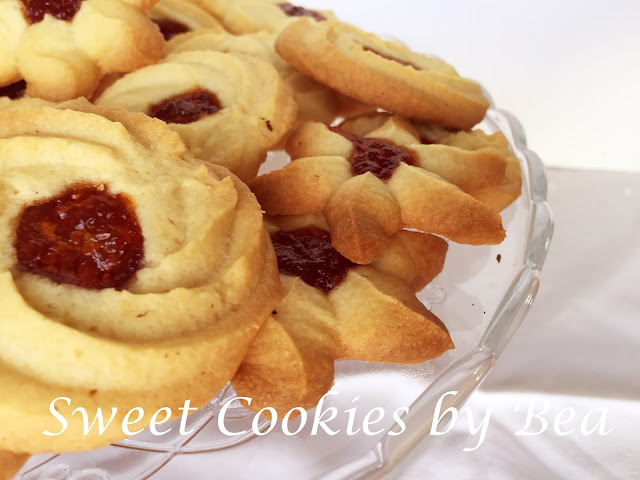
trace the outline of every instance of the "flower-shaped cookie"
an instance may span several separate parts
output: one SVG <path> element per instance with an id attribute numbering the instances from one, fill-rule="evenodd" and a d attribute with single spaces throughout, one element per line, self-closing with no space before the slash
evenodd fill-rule
<path id="1" fill-rule="evenodd" d="M 160 0 L 149 13 L 149 16 L 153 22 L 157 24 L 161 31 L 165 40 L 169 40 L 177 35 L 197 30 L 206 29 L 213 32 L 220 33 L 227 32 L 216 18 L 200 7 L 192 0 Z"/>
<path id="2" fill-rule="evenodd" d="M 49 1 L 21 0 L 1 0 L 0 5 L 0 15 L 3 27 L 0 31 L 0 86 L 5 85 L 24 79 L 26 83 L 26 93 L 30 96 L 55 101 L 60 101 L 83 96 L 89 97 L 96 88 L 103 75 L 113 72 L 126 72 L 154 62 L 161 56 L 164 42 L 158 28 L 145 14 L 156 0 L 53 0 Z"/>
<path id="3" fill-rule="evenodd" d="M 287 25 L 299 17 L 307 17 L 319 22 L 335 18 L 332 12 L 311 10 L 295 5 L 283 0 L 197 0 L 203 8 L 209 11 L 222 21 L 227 30 L 235 34 L 252 33 L 265 30 L 274 33 L 278 33 Z"/>
<path id="4" fill-rule="evenodd" d="M 411 124 L 398 117 L 392 117 L 381 126 L 361 136 L 318 123 L 307 123 L 290 135 L 286 146 L 294 161 L 282 169 L 257 178 L 250 185 L 265 211 L 273 215 L 324 214 L 330 226 L 334 247 L 353 262 L 366 264 L 376 258 L 388 245 L 392 236 L 405 227 L 443 236 L 455 242 L 475 245 L 500 243 L 505 236 L 500 215 L 472 196 L 476 192 L 500 186 L 504 180 L 506 160 L 492 149 L 467 150 L 445 145 L 421 145 Z"/>
<path id="5" fill-rule="evenodd" d="M 225 169 L 196 160 L 166 124 L 145 115 L 73 101 L 56 108 L 27 108 L 0 113 L 0 376 L 0 450 L 34 453 L 93 449 L 123 438 L 122 420 L 131 408 L 145 409 L 138 427 L 144 428 L 158 409 L 169 407 L 175 416 L 188 399 L 195 408 L 210 400 L 233 376 L 249 345 L 280 297 L 275 255 L 266 234 L 259 205 L 247 187 Z M 71 413 L 80 406 L 94 419 L 98 408 L 119 411 L 104 432 L 94 429 L 85 435 L 81 416 Z M 51 401 L 66 396 L 74 403 L 57 402 L 56 408 L 68 421 L 68 428 L 59 436 L 45 436 L 42 431 L 59 432 L 61 424 L 49 413 Z"/>
<path id="6" fill-rule="evenodd" d="M 267 405 L 281 414 L 295 407 L 312 408 L 333 384 L 334 361 L 344 359 L 374 362 L 413 364 L 433 359 L 453 347 L 448 331 L 441 321 L 418 301 L 414 293 L 430 282 L 442 269 L 448 243 L 437 237 L 416 232 L 403 231 L 397 234 L 385 252 L 369 266 L 362 266 L 352 263 L 332 248 L 328 227 L 320 216 L 268 218 L 266 222 L 277 257 L 283 291 L 283 296 L 271 317 L 263 326 L 233 379 L 232 384 L 238 395 L 252 398 L 251 409 L 256 411 Z"/>
<path id="7" fill-rule="evenodd" d="M 497 132 L 489 135 L 480 130 L 464 131 L 453 131 L 434 124 L 429 124 L 418 122 L 412 122 L 422 144 L 440 144 L 469 151 L 484 152 L 492 152 L 505 159 L 506 165 L 504 179 L 500 185 L 474 191 L 473 197 L 492 208 L 497 212 L 500 212 L 516 200 L 521 195 L 522 181 L 520 161 L 509 148 L 508 141 L 502 132 Z M 343 126 L 349 130 L 349 125 Z M 371 131 L 371 127 L 365 131 Z"/>
<path id="8" fill-rule="evenodd" d="M 275 43 L 276 35 L 264 31 L 250 34 L 238 35 L 223 34 L 204 30 L 200 30 L 181 35 L 168 42 L 165 49 L 166 53 L 173 53 L 198 50 L 211 50 L 227 53 L 252 55 L 271 63 L 276 69 L 282 78 L 292 89 L 298 108 L 297 124 L 307 121 L 319 121 L 325 123 L 331 123 L 339 114 L 339 107 L 343 102 L 339 93 L 325 86 L 318 83 L 287 64 L 275 51 Z"/>
<path id="9" fill-rule="evenodd" d="M 504 159 L 506 166 L 503 182 L 498 185 L 492 185 L 485 188 L 466 190 L 474 197 L 499 212 L 508 206 L 520 196 L 522 183 L 520 163 L 516 156 L 509 149 L 508 141 L 501 131 L 489 135 L 478 129 L 470 131 L 449 129 L 435 124 L 413 121 L 409 124 L 397 117 L 393 118 L 387 113 L 376 112 L 364 114 L 344 121 L 337 127 L 357 135 L 365 136 L 389 122 L 387 129 L 394 124 L 411 132 L 412 136 L 419 139 L 420 144 L 433 146 L 422 150 L 431 155 L 439 155 L 444 149 L 435 145 L 447 146 L 467 151 L 469 156 L 479 159 L 488 155 L 497 156 Z M 296 157 L 306 156 L 305 152 L 300 150 L 295 152 Z"/>
<path id="10" fill-rule="evenodd" d="M 289 63 L 302 72 L 348 96 L 370 105 L 411 118 L 437 123 L 448 127 L 468 129 L 483 119 L 489 104 L 477 83 L 459 76 L 454 68 L 442 60 L 413 52 L 403 45 L 387 41 L 342 22 L 335 21 L 317 22 L 304 17 L 285 27 L 279 35 L 276 45 L 277 52 Z"/>
<path id="11" fill-rule="evenodd" d="M 212 51 L 187 51 L 170 55 L 159 63 L 127 74 L 108 87 L 94 100 L 96 104 L 114 106 L 137 112 L 142 112 L 166 122 L 178 133 L 195 156 L 209 162 L 226 167 L 244 181 L 255 177 L 260 165 L 266 158 L 266 152 L 280 141 L 289 130 L 296 117 L 297 107 L 289 87 L 282 80 L 272 65 L 256 57 L 247 55 L 235 55 Z"/>

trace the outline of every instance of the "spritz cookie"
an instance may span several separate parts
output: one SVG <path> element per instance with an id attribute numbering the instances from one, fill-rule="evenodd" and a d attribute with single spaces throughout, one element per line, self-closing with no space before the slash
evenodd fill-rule
<path id="1" fill-rule="evenodd" d="M 0 16 L 4 25 L 0 32 L 0 86 L 8 85 L 22 80 L 26 81 L 26 92 L 27 96 L 59 101 L 91 95 L 104 75 L 113 72 L 127 72 L 155 62 L 162 54 L 164 40 L 158 28 L 145 13 L 156 2 L 145 0 L 76 0 L 72 1 L 54 0 L 43 2 L 20 0 L 3 0 L 0 4 Z"/>
<path id="2" fill-rule="evenodd" d="M 280 141 L 289 131 L 296 117 L 297 107 L 290 89 L 272 65 L 256 57 L 247 55 L 235 55 L 212 51 L 188 51 L 170 55 L 160 62 L 128 74 L 117 80 L 95 100 L 95 104 L 115 106 L 135 112 L 141 112 L 164 121 L 179 134 L 194 155 L 208 162 L 226 167 L 244 181 L 253 178 L 266 158 L 266 152 Z"/>
<path id="3" fill-rule="evenodd" d="M 188 399 L 194 408 L 204 405 L 232 378 L 250 343 L 280 297 L 275 255 L 263 226 L 261 210 L 248 188 L 225 169 L 195 160 L 177 136 L 163 122 L 121 110 L 75 102 L 59 108 L 24 109 L 0 113 L 0 195 L 2 199 L 0 211 L 0 385 L 0 450 L 34 453 L 85 450 L 101 447 L 124 437 L 122 419 L 133 408 L 145 409 L 135 429 L 143 429 L 157 410 L 168 407 L 175 416 Z M 115 419 L 101 434 L 97 428 L 85 433 L 81 415 L 71 415 L 80 406 L 94 419 L 98 408 L 108 412 L 117 407 Z M 55 402 L 56 411 L 66 419 L 66 428 L 50 413 L 51 403 L 59 397 L 71 400 Z M 43 431 L 61 434 L 47 437 Z"/>
<path id="4" fill-rule="evenodd" d="M 360 266 L 348 260 L 333 248 L 328 227 L 321 217 L 301 216 L 270 218 L 266 221 L 277 256 L 283 291 L 283 296 L 251 346 L 232 382 L 238 395 L 252 398 L 250 409 L 255 411 L 271 406 L 281 415 L 294 408 L 312 409 L 333 384 L 335 360 L 342 360 L 410 364 L 421 363 L 437 357 L 454 346 L 445 325 L 417 299 L 414 292 L 420 290 L 442 270 L 448 244 L 440 238 L 422 233 L 403 231 L 394 237 L 388 249 L 370 265 Z"/>
<path id="5" fill-rule="evenodd" d="M 300 71 L 358 101 L 410 118 L 433 122 L 448 127 L 467 129 L 482 120 L 490 103 L 484 98 L 481 88 L 476 82 L 460 77 L 454 68 L 442 60 L 413 52 L 403 45 L 383 40 L 373 34 L 365 32 L 345 23 L 334 21 L 317 22 L 306 18 L 302 18 L 285 26 L 279 36 L 276 45 L 277 52 L 289 63 Z"/>

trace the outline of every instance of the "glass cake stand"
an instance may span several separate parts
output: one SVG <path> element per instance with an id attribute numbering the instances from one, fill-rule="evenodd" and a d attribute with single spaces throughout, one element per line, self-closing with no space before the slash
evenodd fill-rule
<path id="1" fill-rule="evenodd" d="M 486 376 L 525 317 L 537 293 L 540 273 L 550 244 L 553 228 L 552 216 L 546 201 L 547 185 L 543 166 L 537 155 L 527 148 L 524 132 L 519 122 L 509 112 L 491 107 L 480 127 L 487 132 L 503 131 L 521 164 L 523 176 L 522 196 L 501 213 L 508 237 L 501 245 L 477 247 L 451 244 L 443 273 L 417 296 L 448 326 L 456 348 L 435 360 L 421 365 L 403 366 L 347 361 L 336 363 L 336 383 L 320 409 L 310 410 L 307 422 L 296 435 L 285 435 L 279 423 L 272 427 L 267 420 L 256 419 L 256 428 L 265 435 L 257 435 L 250 430 L 255 416 L 234 400 L 224 416 L 224 425 L 229 431 L 246 433 L 235 436 L 222 435 L 218 425 L 220 408 L 235 395 L 228 386 L 205 407 L 189 417 L 187 425 L 190 435 L 180 435 L 177 422 L 166 436 L 154 436 L 146 431 L 121 443 L 95 451 L 57 455 L 41 455 L 31 458 L 16 478 L 24 480 L 112 480 L 170 479 L 162 470 L 176 456 L 189 455 L 203 476 L 183 478 L 242 478 L 281 479 L 284 473 L 290 478 L 355 479 L 393 476 L 402 463 L 434 441 L 429 434 L 436 406 L 441 398 L 440 412 L 449 407 L 461 407 Z M 325 420 L 335 406 L 336 417 L 326 424 L 335 435 L 313 426 L 313 415 L 323 412 Z M 385 414 L 366 435 L 362 429 L 364 419 L 372 410 Z M 402 413 L 401 421 L 406 427 L 400 435 L 400 424 L 392 412 Z M 301 424 L 299 419 L 289 425 L 294 432 Z"/>

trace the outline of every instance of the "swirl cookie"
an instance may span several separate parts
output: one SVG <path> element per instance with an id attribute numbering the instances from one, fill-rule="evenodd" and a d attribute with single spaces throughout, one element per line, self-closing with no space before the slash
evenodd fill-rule
<path id="1" fill-rule="evenodd" d="M 102 76 L 112 72 L 127 72 L 154 62 L 162 55 L 163 39 L 157 27 L 150 21 L 145 12 L 155 2 L 142 0 L 78 0 L 72 1 L 54 0 L 45 2 L 21 0 L 6 0 L 0 3 L 0 16 L 4 25 L 0 32 L 0 85 L 7 85 L 25 79 L 27 95 L 53 101 L 61 101 L 83 96 L 89 97 L 96 88 Z"/>
<path id="2" fill-rule="evenodd" d="M 447 249 L 447 243 L 440 238 L 416 232 L 403 231 L 396 235 L 387 250 L 369 266 L 360 266 L 351 262 L 332 248 L 328 227 L 321 217 L 303 216 L 272 218 L 266 221 L 276 253 L 284 296 L 259 333 L 233 379 L 232 384 L 238 395 L 252 398 L 250 409 L 256 411 L 268 406 L 283 414 L 295 407 L 312 408 L 333 385 L 334 361 L 343 359 L 406 364 L 421 363 L 436 357 L 453 347 L 448 331 L 439 319 L 425 308 L 414 295 L 434 278 L 442 269 Z"/>
<path id="3" fill-rule="evenodd" d="M 209 162 L 226 167 L 246 182 L 255 176 L 269 149 L 278 143 L 289 130 L 296 117 L 297 108 L 290 89 L 281 79 L 274 67 L 263 60 L 247 55 L 234 55 L 211 51 L 189 51 L 170 55 L 159 63 L 128 74 L 116 81 L 94 100 L 96 104 L 115 106 L 161 119 L 177 132 L 195 156 Z"/>
<path id="4" fill-rule="evenodd" d="M 383 40 L 376 36 L 344 23 L 333 21 L 318 22 L 303 18 L 287 25 L 278 36 L 276 50 L 288 63 L 319 82 L 329 86 L 354 99 L 410 118 L 436 123 L 448 127 L 468 129 L 483 119 L 489 104 L 477 83 L 459 76 L 453 67 L 436 58 L 418 54 L 399 44 Z"/>
<path id="5" fill-rule="evenodd" d="M 181 34 L 202 29 L 206 29 L 218 33 L 222 33 L 226 31 L 219 21 L 195 3 L 189 0 L 160 0 L 149 13 L 149 16 L 153 22 L 157 24 L 165 40 L 168 41 L 174 37 Z"/>
<path id="6" fill-rule="evenodd" d="M 302 17 L 306 17 L 318 22 L 336 18 L 332 12 L 307 9 L 282 0 L 197 0 L 202 7 L 221 20 L 226 29 L 235 34 L 243 34 L 264 31 L 278 33 L 287 25 L 296 19 Z"/>
<path id="7" fill-rule="evenodd" d="M 194 160 L 177 135 L 162 122 L 143 115 L 75 102 L 60 108 L 27 109 L 0 113 L 0 232 L 0 385 L 0 449 L 31 453 L 85 450 L 103 446 L 123 437 L 122 420 L 128 411 L 136 407 L 145 410 L 134 430 L 144 428 L 158 409 L 169 407 L 175 416 L 188 399 L 194 408 L 203 405 L 233 376 L 255 334 L 280 297 L 275 258 L 263 225 L 261 211 L 249 189 L 225 169 Z M 104 412 L 118 411 L 101 435 L 96 428 L 85 434 L 81 415 L 71 413 L 81 406 L 93 420 L 99 407 Z M 69 425 L 60 436 L 43 436 L 42 431 L 60 432 L 62 423 L 50 414 L 50 403 L 59 396 L 71 399 L 54 405 Z"/>
<path id="8" fill-rule="evenodd" d="M 287 142 L 287 149 L 294 161 L 282 169 L 257 178 L 250 185 L 267 214 L 278 215 L 324 214 L 331 229 L 332 245 L 344 256 L 357 263 L 365 264 L 374 260 L 389 244 L 391 237 L 403 228 L 411 228 L 445 237 L 455 242 L 474 245 L 501 243 L 505 236 L 500 215 L 472 196 L 476 192 L 499 187 L 505 177 L 506 160 L 492 150 L 470 151 L 444 145 L 421 145 L 414 129 L 405 120 L 392 116 L 380 126 L 362 136 L 318 123 L 307 123 L 292 133 Z"/>
<path id="9" fill-rule="evenodd" d="M 169 53 L 174 53 L 187 51 L 210 50 L 234 54 L 245 54 L 255 56 L 272 64 L 286 83 L 291 87 L 298 109 L 297 124 L 309 121 L 319 121 L 325 123 L 330 123 L 339 115 L 342 95 L 302 74 L 284 61 L 275 51 L 275 43 L 276 35 L 268 32 L 260 32 L 242 35 L 231 35 L 202 30 L 181 35 L 167 43 L 165 51 Z"/>

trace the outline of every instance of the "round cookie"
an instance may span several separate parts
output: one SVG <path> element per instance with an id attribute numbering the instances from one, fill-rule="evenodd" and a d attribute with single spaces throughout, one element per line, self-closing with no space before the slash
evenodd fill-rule
<path id="1" fill-rule="evenodd" d="M 189 32 L 203 29 L 207 29 L 218 33 L 222 33 L 226 31 L 221 24 L 216 18 L 200 7 L 195 2 L 188 0 L 160 0 L 149 13 L 149 16 L 153 22 L 157 24 L 166 42 L 178 35 Z"/>
<path id="2" fill-rule="evenodd" d="M 404 231 L 397 234 L 386 251 L 370 265 L 360 266 L 349 261 L 332 248 L 328 227 L 320 216 L 269 217 L 266 222 L 277 255 L 284 295 L 263 326 L 233 379 L 232 384 L 238 395 L 252 398 L 250 409 L 256 412 L 267 406 L 274 408 L 280 416 L 294 408 L 312 409 L 333 384 L 334 361 L 343 359 L 376 362 L 412 364 L 432 360 L 454 346 L 444 324 L 415 298 L 414 292 L 420 290 L 442 270 L 448 244 L 440 238 L 426 234 Z"/>
<path id="3" fill-rule="evenodd" d="M 336 18 L 331 11 L 318 11 L 304 8 L 282 0 L 197 0 L 203 8 L 210 12 L 222 21 L 227 30 L 235 34 L 243 34 L 264 31 L 278 33 L 288 24 L 302 16 L 318 21 L 323 21 Z"/>
<path id="4" fill-rule="evenodd" d="M 319 121 L 325 123 L 331 123 L 339 114 L 343 96 L 331 89 L 318 83 L 289 65 L 275 51 L 275 43 L 276 35 L 264 31 L 250 34 L 238 35 L 232 35 L 202 30 L 181 35 L 168 42 L 165 49 L 166 53 L 175 53 L 187 51 L 207 50 L 218 51 L 226 53 L 252 55 L 271 63 L 276 69 L 282 78 L 292 89 L 295 101 L 298 105 L 298 113 L 296 125 L 308 121 Z"/>
<path id="5" fill-rule="evenodd" d="M 4 389 L 0 399 L 0 449 L 33 453 L 94 449 L 124 437 L 121 421 L 131 408 L 144 408 L 144 416 L 133 427 L 143 429 L 157 410 L 168 406 L 176 417 L 187 399 L 193 408 L 204 405 L 232 377 L 255 334 L 279 298 L 279 285 L 274 254 L 263 225 L 261 210 L 248 188 L 224 168 L 205 164 L 193 158 L 178 137 L 164 123 L 141 114 L 76 102 L 61 108 L 26 109 L 0 113 L 0 198 L 0 293 L 0 382 Z M 98 408 L 110 413 L 115 406 L 118 414 L 101 435 L 96 428 L 84 434 L 81 415 L 71 413 L 80 406 L 94 419 Z M 71 399 L 56 402 L 57 411 L 69 422 L 65 432 L 57 436 L 43 436 L 42 431 L 59 432 L 62 424 L 49 412 L 51 402 L 59 397 Z"/>
<path id="6" fill-rule="evenodd" d="M 6 27 L 0 30 L 0 87 L 25 79 L 27 95 L 53 101 L 61 101 L 83 96 L 89 97 L 96 88 L 102 76 L 112 72 L 124 72 L 133 70 L 154 62 L 162 55 L 163 39 L 157 27 L 150 21 L 145 12 L 154 2 L 139 0 L 88 0 L 72 2 L 57 0 L 47 2 L 43 9 L 38 8 L 39 2 L 33 2 L 33 9 L 27 0 L 7 0 L 0 3 L 0 17 Z"/>
<path id="7" fill-rule="evenodd" d="M 100 105 L 109 105 L 147 114 L 166 121 L 180 136 L 195 156 L 212 163 L 226 167 L 246 182 L 255 176 L 269 149 L 278 143 L 289 130 L 296 117 L 297 108 L 290 89 L 282 80 L 273 66 L 255 57 L 246 55 L 234 55 L 211 51 L 189 51 L 170 55 L 159 63 L 128 74 L 117 80 L 93 101 Z"/>
<path id="8" fill-rule="evenodd" d="M 302 72 L 350 97 L 367 104 L 414 119 L 433 122 L 448 127 L 468 129 L 483 119 L 489 104 L 477 83 L 459 76 L 455 69 L 442 60 L 413 52 L 405 46 L 384 40 L 350 25 L 336 21 L 315 22 L 306 18 L 302 18 L 284 27 L 277 40 L 275 49 L 286 61 Z"/>

